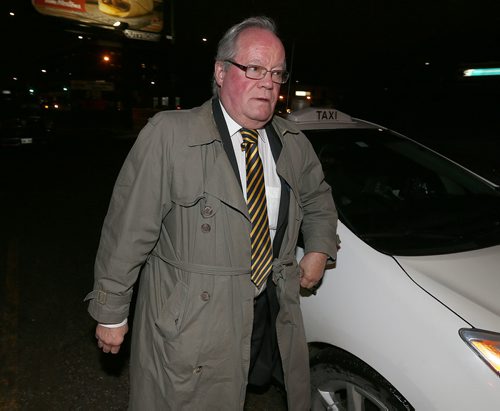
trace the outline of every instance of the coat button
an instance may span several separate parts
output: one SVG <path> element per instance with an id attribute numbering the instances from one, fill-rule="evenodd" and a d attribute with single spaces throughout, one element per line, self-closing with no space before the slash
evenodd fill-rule
<path id="1" fill-rule="evenodd" d="M 201 366 L 196 366 L 198 367 L 194 368 L 193 373 L 194 374 L 198 375 L 199 374 L 202 372 L 202 368 L 204 367 Z"/>
<path id="2" fill-rule="evenodd" d="M 205 217 L 209 217 L 213 215 L 214 211 L 212 207 L 210 206 L 205 206 L 202 211 L 202 216 Z"/>
<path id="3" fill-rule="evenodd" d="M 209 224 L 205 223 L 201 225 L 201 229 L 203 233 L 207 233 L 210 232 L 211 228 L 211 226 Z"/>
<path id="4" fill-rule="evenodd" d="M 209 301 L 210 297 L 210 295 L 207 291 L 203 291 L 200 295 L 201 300 L 207 302 L 205 301 Z"/>

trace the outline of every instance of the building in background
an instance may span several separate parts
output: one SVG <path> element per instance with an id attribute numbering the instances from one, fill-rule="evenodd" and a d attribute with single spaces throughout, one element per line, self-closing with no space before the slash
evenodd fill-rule
<path id="1" fill-rule="evenodd" d="M 30 6 L 14 6 L 2 26 L 4 33 L 12 38 L 5 51 L 6 63 L 0 70 L 2 90 L 18 97 L 37 101 L 43 109 L 50 113 L 61 122 L 86 124 L 90 122 L 115 126 L 140 128 L 152 112 L 162 109 L 176 109 L 180 103 L 177 97 L 173 80 L 172 40 L 170 25 L 164 23 L 167 5 L 163 0 L 129 0 L 117 2 L 110 0 L 33 0 Z"/>

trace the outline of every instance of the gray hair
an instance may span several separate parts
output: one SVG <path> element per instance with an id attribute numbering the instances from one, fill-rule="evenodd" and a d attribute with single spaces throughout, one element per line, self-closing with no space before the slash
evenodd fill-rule
<path id="1" fill-rule="evenodd" d="M 228 29 L 218 43 L 217 53 L 214 61 L 219 61 L 224 62 L 224 69 L 225 71 L 230 64 L 223 61 L 227 60 L 233 60 L 237 52 L 237 41 L 240 34 L 247 29 L 252 28 L 257 28 L 267 30 L 269 31 L 278 37 L 277 27 L 273 19 L 265 16 L 257 16 L 248 18 Z M 214 74 L 212 84 L 212 89 L 214 97 L 218 95 L 218 86 L 215 79 L 215 72 Z"/>

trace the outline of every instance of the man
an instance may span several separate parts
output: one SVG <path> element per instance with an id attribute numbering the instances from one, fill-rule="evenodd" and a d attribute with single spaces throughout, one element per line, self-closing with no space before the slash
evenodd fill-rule
<path id="1" fill-rule="evenodd" d="M 247 383 L 265 385 L 274 380 L 285 385 L 289 410 L 309 410 L 309 383 L 308 356 L 299 304 L 299 289 L 314 287 L 322 277 L 327 259 L 336 257 L 336 213 L 329 186 L 324 182 L 321 166 L 305 136 L 285 120 L 273 116 L 281 84 L 287 80 L 284 48 L 270 19 L 257 16 L 246 20 L 228 30 L 220 42 L 214 70 L 214 98 L 200 107 L 183 111 L 162 112 L 153 117 L 141 132 L 118 177 L 104 224 L 96 260 L 94 290 L 88 296 L 90 313 L 99 323 L 96 329 L 97 344 L 105 352 L 117 353 L 128 329 L 126 324 L 133 286 L 141 272 L 133 329 L 130 371 L 130 409 L 150 410 L 243 410 Z M 259 221 L 265 221 L 260 245 L 254 246 L 255 222 L 252 202 L 254 181 L 246 168 L 247 154 L 258 147 L 258 155 L 253 157 L 264 174 L 266 211 Z M 306 253 L 298 266 L 294 256 L 299 229 L 303 232 Z M 254 261 L 267 253 L 271 256 L 262 263 L 266 269 L 255 276 L 261 264 Z M 256 255 L 255 249 L 269 243 L 272 239 L 272 250 Z"/>

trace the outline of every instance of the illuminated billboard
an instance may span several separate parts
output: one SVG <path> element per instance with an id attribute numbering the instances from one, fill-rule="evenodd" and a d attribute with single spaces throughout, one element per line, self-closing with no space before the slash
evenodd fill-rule
<path id="1" fill-rule="evenodd" d="M 159 40 L 163 25 L 163 0 L 32 0 L 33 5 L 37 11 L 43 14 L 77 21 L 88 24 L 102 26 L 124 27 L 123 32 L 127 37 L 145 40 Z"/>

